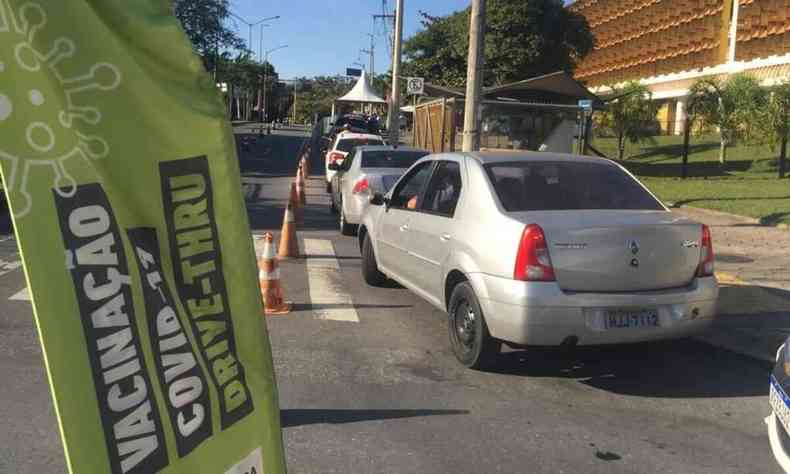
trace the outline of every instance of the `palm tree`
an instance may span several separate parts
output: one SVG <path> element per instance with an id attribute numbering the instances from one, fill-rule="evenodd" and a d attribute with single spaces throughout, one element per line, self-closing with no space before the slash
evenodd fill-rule
<path id="1" fill-rule="evenodd" d="M 774 150 L 778 145 L 779 149 L 778 174 L 780 179 L 785 177 L 788 139 L 790 139 L 790 81 L 786 81 L 775 85 L 768 90 L 767 106 L 763 108 L 760 117 L 760 125 L 764 139 Z"/>
<path id="2" fill-rule="evenodd" d="M 723 81 L 713 78 L 703 78 L 694 83 L 690 90 L 689 114 L 702 119 L 705 125 L 713 126 L 718 129 L 720 144 L 719 160 L 721 164 L 725 164 L 727 157 L 727 149 L 742 137 L 748 138 L 756 134 L 758 123 L 757 118 L 766 104 L 767 96 L 766 91 L 760 85 L 758 80 L 751 76 L 743 74 L 736 74 Z"/>
<path id="3" fill-rule="evenodd" d="M 610 127 L 618 139 L 618 160 L 623 160 L 624 156 L 626 140 L 632 143 L 639 142 L 651 134 L 648 125 L 656 119 L 657 104 L 652 100 L 652 94 L 647 87 L 635 81 L 631 81 L 621 88 L 611 87 L 612 93 L 611 98 L 607 103 L 607 111 L 604 115 L 604 126 Z"/>

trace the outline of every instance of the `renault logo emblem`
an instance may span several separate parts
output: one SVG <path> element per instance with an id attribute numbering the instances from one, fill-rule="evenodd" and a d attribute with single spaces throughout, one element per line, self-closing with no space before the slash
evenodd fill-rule
<path id="1" fill-rule="evenodd" d="M 628 244 L 628 246 L 632 254 L 634 255 L 638 254 L 640 249 L 637 241 L 635 240 L 631 240 Z"/>

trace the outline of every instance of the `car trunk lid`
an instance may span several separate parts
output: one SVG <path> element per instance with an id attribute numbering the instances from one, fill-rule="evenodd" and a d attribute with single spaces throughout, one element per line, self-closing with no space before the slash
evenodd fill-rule
<path id="1" fill-rule="evenodd" d="M 655 290 L 685 286 L 693 279 L 700 260 L 701 228 L 700 224 L 664 211 L 636 211 L 589 210 L 585 211 L 536 211 L 510 214 L 525 224 L 536 223 L 542 227 L 545 233 L 557 282 L 563 290 L 609 292 Z"/>

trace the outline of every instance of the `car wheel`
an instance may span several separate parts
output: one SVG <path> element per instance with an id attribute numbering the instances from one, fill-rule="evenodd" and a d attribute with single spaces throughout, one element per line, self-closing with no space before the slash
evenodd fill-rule
<path id="1" fill-rule="evenodd" d="M 459 362 L 467 367 L 475 369 L 483 369 L 491 366 L 494 362 L 501 349 L 501 342 L 491 337 L 489 332 L 478 300 L 471 285 L 467 282 L 462 282 L 455 287 L 451 296 L 448 314 L 449 318 L 449 336 L 452 349 Z"/>
<path id="2" fill-rule="evenodd" d="M 386 277 L 378 268 L 371 239 L 369 234 L 367 234 L 364 239 L 362 251 L 362 271 L 363 277 L 366 283 L 372 286 L 382 286 L 386 280 Z"/>
<path id="3" fill-rule="evenodd" d="M 342 204 L 341 205 L 339 211 L 339 224 L 341 235 L 352 236 L 356 234 L 356 225 L 350 224 L 346 222 L 345 215 Z"/>

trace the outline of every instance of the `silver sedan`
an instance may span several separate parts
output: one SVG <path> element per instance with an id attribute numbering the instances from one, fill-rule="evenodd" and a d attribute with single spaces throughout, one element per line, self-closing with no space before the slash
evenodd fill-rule
<path id="1" fill-rule="evenodd" d="M 329 169 L 336 172 L 332 178 L 332 210 L 339 213 L 339 227 L 342 234 L 353 235 L 372 194 L 387 192 L 406 170 L 418 160 L 430 153 L 425 150 L 407 147 L 377 146 L 370 145 L 355 148 L 351 153 L 351 157 L 340 164 L 330 165 Z"/>
<path id="2" fill-rule="evenodd" d="M 626 170 L 610 160 L 561 154 L 528 152 L 494 152 L 432 155 L 417 162 L 386 195 L 375 194 L 359 228 L 363 276 L 368 284 L 379 285 L 389 276 L 448 314 L 450 343 L 458 360 L 468 367 L 482 367 L 495 360 L 503 342 L 514 347 L 621 343 L 684 337 L 701 332 L 711 324 L 716 312 L 718 289 L 713 267 L 713 248 L 708 227 L 673 214 Z"/>

